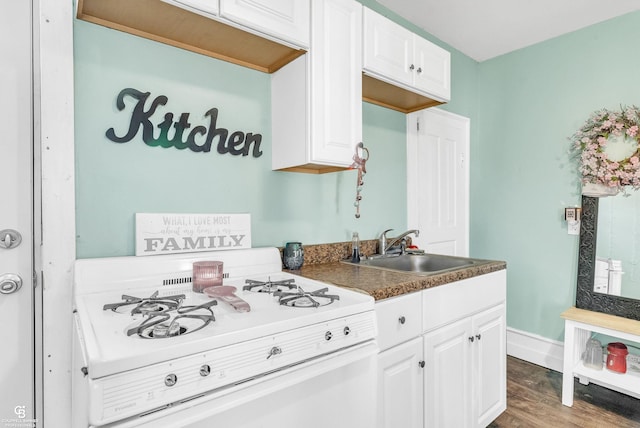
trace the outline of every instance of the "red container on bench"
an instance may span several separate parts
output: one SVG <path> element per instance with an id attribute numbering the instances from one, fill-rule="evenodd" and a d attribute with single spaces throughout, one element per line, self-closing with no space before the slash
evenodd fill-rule
<path id="1" fill-rule="evenodd" d="M 607 345 L 608 354 L 607 359 L 607 369 L 617 372 L 622 373 L 626 373 L 626 357 L 628 353 L 627 347 L 622 343 L 618 342 L 614 342 Z"/>

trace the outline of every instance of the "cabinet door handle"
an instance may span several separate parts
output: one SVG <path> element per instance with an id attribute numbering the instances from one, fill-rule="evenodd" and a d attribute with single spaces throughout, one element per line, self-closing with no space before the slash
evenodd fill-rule
<path id="1" fill-rule="evenodd" d="M 477 340 L 480 340 L 481 338 L 481 334 L 477 334 L 476 337 Z"/>
<path id="2" fill-rule="evenodd" d="M 409 68 L 410 70 L 414 70 L 415 68 L 414 64 L 411 64 Z"/>
<path id="3" fill-rule="evenodd" d="M 425 366 L 425 362 L 426 361 L 422 360 L 420 362 L 419 360 L 419 364 L 418 362 L 420 368 L 424 368 Z"/>
<path id="4" fill-rule="evenodd" d="M 421 67 L 420 66 L 417 70 L 416 69 L 417 73 L 421 73 L 422 71 Z"/>
<path id="5" fill-rule="evenodd" d="M 405 316 L 400 316 L 398 320 L 400 323 L 401 324 L 405 324 L 406 320 Z"/>
<path id="6" fill-rule="evenodd" d="M 475 339 L 474 336 L 469 336 L 468 339 L 471 343 L 473 343 Z"/>

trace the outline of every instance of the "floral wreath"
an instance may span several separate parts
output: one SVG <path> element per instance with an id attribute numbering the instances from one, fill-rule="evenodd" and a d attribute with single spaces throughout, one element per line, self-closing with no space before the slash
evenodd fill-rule
<path id="1" fill-rule="evenodd" d="M 603 185 L 609 188 L 613 191 L 626 193 L 625 186 L 631 186 L 636 190 L 640 189 L 640 142 L 639 138 L 640 116 L 640 108 L 633 106 L 614 111 L 604 109 L 594 112 L 585 123 L 571 138 L 573 142 L 573 148 L 580 157 L 580 169 L 583 184 L 591 183 Z"/>

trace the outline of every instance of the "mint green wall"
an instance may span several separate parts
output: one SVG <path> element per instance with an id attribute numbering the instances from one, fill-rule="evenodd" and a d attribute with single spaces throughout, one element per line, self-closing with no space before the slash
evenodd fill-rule
<path id="1" fill-rule="evenodd" d="M 270 79 L 269 75 L 76 20 L 74 27 L 75 63 L 77 254 L 78 258 L 130 255 L 134 253 L 134 213 L 139 212 L 230 213 L 235 212 L 251 212 L 254 246 L 279 246 L 290 240 L 299 240 L 307 244 L 350 240 L 352 231 L 358 231 L 362 239 L 374 239 L 385 227 L 402 231 L 406 227 L 405 140 L 406 123 L 404 114 L 363 103 L 363 138 L 371 154 L 361 202 L 362 217 L 356 221 L 354 205 L 357 171 L 315 175 L 271 171 Z M 263 134 L 262 156 L 258 158 L 195 152 L 146 146 L 139 135 L 129 143 L 115 144 L 105 137 L 105 131 L 112 126 L 121 136 L 128 127 L 131 107 L 120 113 L 115 106 L 116 96 L 125 86 L 151 92 L 151 97 L 166 95 L 169 102 L 152 116 L 158 123 L 166 112 L 189 113 L 192 126 L 209 124 L 202 114 L 212 107 L 219 108 L 218 127 Z"/>
<path id="2" fill-rule="evenodd" d="M 553 339 L 562 339 L 563 327 L 559 314 L 575 302 L 578 237 L 567 235 L 563 214 L 564 206 L 580 205 L 580 190 L 575 163 L 570 160 L 568 139 L 582 124 L 592 111 L 603 108 L 616 109 L 622 104 L 640 104 L 640 87 L 638 80 L 640 57 L 635 53 L 640 35 L 640 13 L 636 12 L 481 63 L 479 69 L 478 140 L 473 142 L 471 181 L 471 224 L 470 251 L 472 255 L 506 260 L 508 264 L 508 326 Z"/>
<path id="3" fill-rule="evenodd" d="M 363 139 L 371 154 L 361 201 L 362 218 L 354 218 L 355 170 L 318 176 L 271 171 L 270 77 L 265 74 L 77 20 L 74 25 L 76 140 L 76 194 L 77 258 L 129 255 L 134 253 L 134 216 L 135 212 L 252 213 L 253 246 L 279 246 L 290 240 L 299 240 L 307 244 L 350 240 L 352 231 L 358 231 L 362 239 L 374 239 L 385 228 L 406 230 L 406 115 L 363 102 Z M 146 146 L 139 135 L 130 143 L 116 144 L 104 137 L 105 130 L 113 126 L 122 134 L 128 125 L 131 107 L 120 113 L 115 107 L 116 96 L 125 86 L 151 92 L 151 97 L 166 95 L 169 102 L 153 116 L 155 124 L 166 113 L 189 113 L 192 126 L 209 124 L 202 114 L 214 106 L 219 109 L 218 127 L 263 134 L 262 158 L 241 157 Z M 452 51 L 453 101 L 443 108 L 475 119 L 477 63 L 458 52 Z M 443 46 L 447 46 L 371 1 L 363 0 L 365 4 Z"/>

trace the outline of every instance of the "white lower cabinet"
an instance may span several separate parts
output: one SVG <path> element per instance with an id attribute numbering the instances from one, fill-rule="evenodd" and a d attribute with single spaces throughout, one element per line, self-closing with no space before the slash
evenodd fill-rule
<path id="1" fill-rule="evenodd" d="M 500 304 L 473 317 L 473 330 L 477 336 L 472 360 L 474 364 L 473 371 L 473 400 L 475 404 L 473 426 L 486 427 L 506 409 L 506 313 L 505 304 Z"/>
<path id="2" fill-rule="evenodd" d="M 382 301 L 376 305 L 381 352 L 378 359 L 378 428 L 407 427 L 443 428 L 486 427 L 506 409 L 506 271 L 503 270 L 428 289 L 424 291 Z M 407 321 L 422 318 L 422 328 L 417 331 Z"/>
<path id="3" fill-rule="evenodd" d="M 422 338 L 418 337 L 410 341 L 396 346 L 379 354 L 378 363 L 378 386 L 377 427 L 382 428 L 402 427 L 407 428 L 423 428 L 423 383 L 424 375 L 422 366 L 423 358 Z"/>
<path id="4" fill-rule="evenodd" d="M 424 335 L 425 377 L 425 405 L 424 414 L 426 427 L 485 427 L 506 409 L 506 379 L 505 310 L 503 303 L 492 308 L 437 329 Z"/>
<path id="5" fill-rule="evenodd" d="M 469 427 L 472 416 L 471 396 L 472 384 L 472 364 L 468 339 L 471 334 L 471 323 L 469 319 L 465 319 L 440 328 L 424 336 L 425 374 L 426 379 L 424 401 L 425 427 Z"/>

